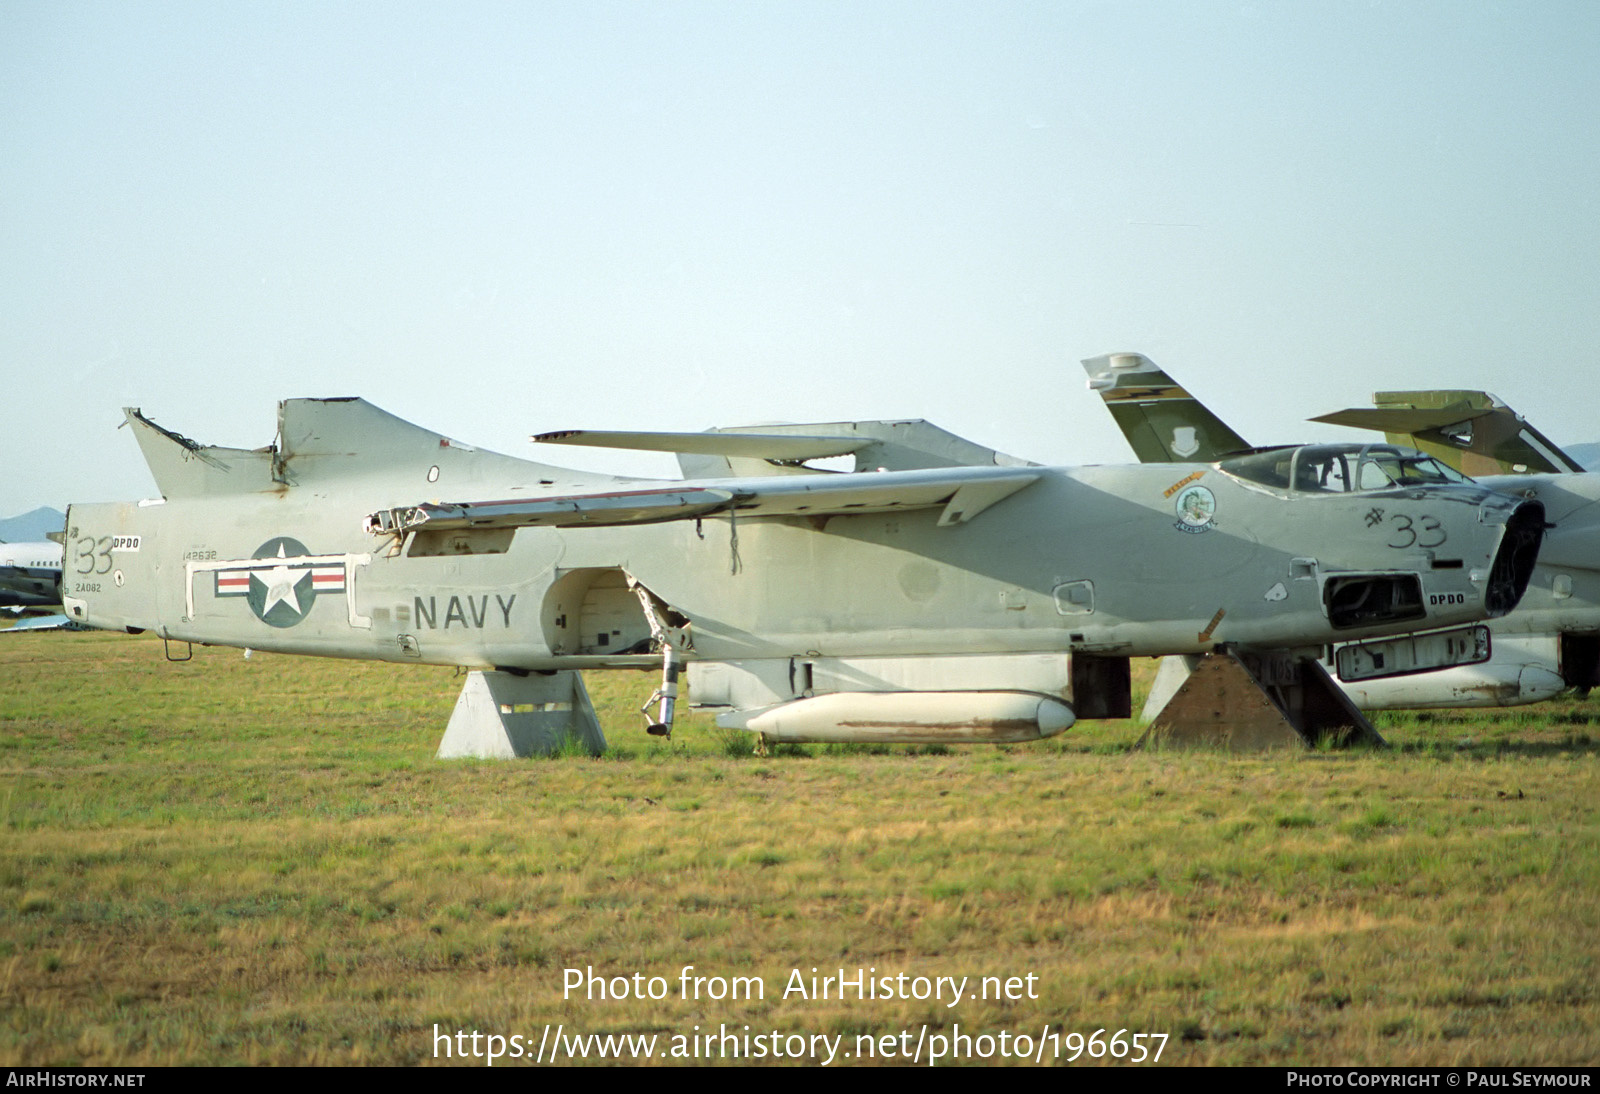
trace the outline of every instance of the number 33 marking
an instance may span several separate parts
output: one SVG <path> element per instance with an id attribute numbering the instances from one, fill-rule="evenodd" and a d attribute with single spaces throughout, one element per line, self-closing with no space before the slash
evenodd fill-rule
<path id="1" fill-rule="evenodd" d="M 1446 542 L 1447 535 L 1437 518 L 1425 515 L 1418 517 L 1416 523 L 1408 516 L 1397 514 L 1392 519 L 1394 523 L 1393 534 L 1387 545 L 1399 549 L 1415 547 L 1430 549 L 1440 546 Z"/>
<path id="2" fill-rule="evenodd" d="M 107 574 L 112 569 L 113 561 L 111 555 L 112 536 L 101 536 L 98 541 L 91 537 L 83 537 L 77 541 L 76 569 L 79 574 Z"/>

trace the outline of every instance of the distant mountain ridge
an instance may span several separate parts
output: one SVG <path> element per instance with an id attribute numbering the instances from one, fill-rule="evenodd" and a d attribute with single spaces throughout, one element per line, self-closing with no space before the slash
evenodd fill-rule
<path id="1" fill-rule="evenodd" d="M 1563 450 L 1587 470 L 1600 470 L 1600 442 L 1596 442 L 1567 446 L 1563 446 Z"/>
<path id="2" fill-rule="evenodd" d="M 27 513 L 0 520 L 0 541 L 13 542 L 29 542 L 46 540 L 48 532 L 61 532 L 65 524 L 65 513 L 49 507 L 40 507 Z"/>

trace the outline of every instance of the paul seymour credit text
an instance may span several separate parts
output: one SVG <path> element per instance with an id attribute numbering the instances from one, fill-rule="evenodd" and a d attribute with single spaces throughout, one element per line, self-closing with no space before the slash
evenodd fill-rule
<path id="1" fill-rule="evenodd" d="M 675 1032 L 585 1032 L 565 1022 L 520 1032 L 432 1028 L 433 1058 L 484 1062 L 563 1063 L 594 1059 L 651 1059 L 728 1060 L 801 1059 L 825 1065 L 850 1060 L 894 1060 L 928 1064 L 965 1059 L 1009 1059 L 1051 1063 L 1084 1060 L 1133 1063 L 1157 1063 L 1168 1042 L 1168 1034 L 1107 1027 L 1076 1029 L 1049 1020 L 1023 1029 L 975 1030 L 956 1020 L 848 1035 L 758 1027 L 730 1013 L 730 1020 L 712 1024 L 690 1023 Z M 684 964 L 675 976 L 597 971 L 592 967 L 563 969 L 559 999 L 564 1003 L 602 1004 L 626 1001 L 721 1003 L 733 1007 L 775 1001 L 858 1004 L 905 1002 L 931 1003 L 946 1009 L 971 1001 L 1014 1003 L 1039 999 L 1038 974 L 968 976 L 887 971 L 875 967 L 797 968 L 773 977 L 708 973 Z"/>

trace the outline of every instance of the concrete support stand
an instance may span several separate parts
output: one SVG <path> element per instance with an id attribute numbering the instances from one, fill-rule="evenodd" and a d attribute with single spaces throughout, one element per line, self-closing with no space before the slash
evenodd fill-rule
<path id="1" fill-rule="evenodd" d="M 606 743 L 579 672 L 562 671 L 547 675 L 533 673 L 523 676 L 497 671 L 472 671 L 467 677 L 436 755 L 441 759 L 462 758 L 506 759 L 556 753 L 569 738 L 593 755 L 603 753 Z"/>
<path id="2" fill-rule="evenodd" d="M 1179 748 L 1210 747 L 1241 751 L 1311 747 L 1326 739 L 1340 746 L 1358 743 L 1381 746 L 1386 743 L 1313 658 L 1221 652 L 1194 658 L 1167 658 L 1158 674 L 1157 688 L 1170 696 L 1139 743 Z"/>

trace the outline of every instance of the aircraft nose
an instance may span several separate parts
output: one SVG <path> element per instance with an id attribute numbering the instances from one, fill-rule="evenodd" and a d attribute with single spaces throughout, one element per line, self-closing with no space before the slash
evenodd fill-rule
<path id="1" fill-rule="evenodd" d="M 1525 592 L 1537 560 L 1546 525 L 1544 505 L 1536 501 L 1524 501 L 1517 504 L 1506 521 L 1499 546 L 1493 562 L 1485 595 L 1485 603 L 1490 619 L 1503 616 L 1515 608 Z"/>

